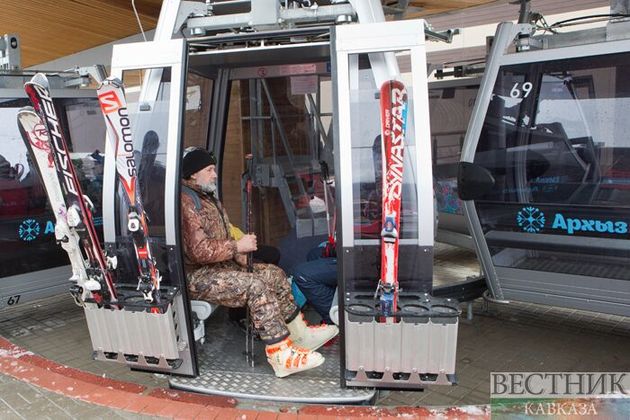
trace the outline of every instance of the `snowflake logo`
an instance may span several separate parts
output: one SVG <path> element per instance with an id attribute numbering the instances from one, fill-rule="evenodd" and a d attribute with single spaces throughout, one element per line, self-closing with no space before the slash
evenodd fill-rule
<path id="1" fill-rule="evenodd" d="M 36 220 L 32 219 L 25 219 L 20 225 L 18 230 L 19 236 L 22 240 L 28 242 L 36 239 L 40 232 L 40 225 Z"/>
<path id="2" fill-rule="evenodd" d="M 525 232 L 532 233 L 536 233 L 540 231 L 544 227 L 545 221 L 545 216 L 543 212 L 539 209 L 535 207 L 528 206 L 521 209 L 517 214 L 516 219 L 517 223 Z"/>

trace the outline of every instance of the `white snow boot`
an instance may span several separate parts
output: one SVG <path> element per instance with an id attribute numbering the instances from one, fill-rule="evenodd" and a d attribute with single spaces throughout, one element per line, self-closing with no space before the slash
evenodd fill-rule
<path id="1" fill-rule="evenodd" d="M 311 350 L 316 350 L 333 338 L 338 335 L 339 331 L 337 326 L 324 324 L 311 326 L 306 322 L 302 313 L 301 313 L 287 325 L 290 333 L 290 337 L 296 345 Z"/>
<path id="2" fill-rule="evenodd" d="M 271 345 L 267 345 L 265 349 L 268 361 L 274 370 L 276 377 L 282 378 L 292 374 L 311 369 L 319 366 L 324 363 L 325 359 L 321 354 L 302 348 L 295 346 L 289 338 L 286 339 L 276 344 Z"/>

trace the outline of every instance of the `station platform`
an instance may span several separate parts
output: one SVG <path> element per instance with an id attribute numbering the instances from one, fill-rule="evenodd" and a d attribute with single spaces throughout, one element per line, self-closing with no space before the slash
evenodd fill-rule
<path id="1" fill-rule="evenodd" d="M 333 406 L 262 401 L 203 395 L 170 389 L 168 376 L 131 371 L 126 367 L 92 360 L 90 341 L 82 309 L 75 305 L 71 297 L 66 294 L 0 311 L 0 419 L 21 418 L 205 418 L 274 419 L 330 417 L 346 418 L 387 417 L 423 418 L 432 416 L 446 418 L 489 418 L 490 372 L 497 371 L 630 371 L 630 318 L 514 302 L 508 305 L 488 303 L 480 299 L 472 304 L 472 320 L 467 320 L 465 309 L 460 320 L 457 355 L 458 386 L 432 386 L 422 392 L 380 391 L 373 406 Z M 436 285 L 461 280 L 479 273 L 473 252 L 440 244 L 436 247 L 435 268 Z"/>

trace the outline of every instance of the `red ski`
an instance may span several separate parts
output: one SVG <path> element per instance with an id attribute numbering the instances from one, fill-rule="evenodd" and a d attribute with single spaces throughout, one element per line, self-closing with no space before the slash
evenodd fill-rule
<path id="1" fill-rule="evenodd" d="M 381 277 L 377 292 L 380 296 L 380 310 L 382 317 L 391 317 L 397 311 L 398 291 L 398 265 L 399 231 L 403 173 L 404 142 L 406 131 L 407 109 L 407 92 L 403 83 L 396 80 L 389 80 L 382 85 L 380 92 L 382 155 L 382 171 L 383 175 L 382 188 L 382 220 L 381 243 Z"/>
<path id="2" fill-rule="evenodd" d="M 160 303 L 160 292 L 161 276 L 157 268 L 157 264 L 153 255 L 149 241 L 149 232 L 147 220 L 138 185 L 138 172 L 134 158 L 134 148 L 132 131 L 123 83 L 119 79 L 111 77 L 105 80 L 97 90 L 99 101 L 104 118 L 111 147 L 115 154 L 116 168 L 120 183 L 123 187 L 128 207 L 127 218 L 127 225 L 128 231 L 133 240 L 134 247 L 139 273 L 137 290 L 141 291 L 146 303 Z"/>

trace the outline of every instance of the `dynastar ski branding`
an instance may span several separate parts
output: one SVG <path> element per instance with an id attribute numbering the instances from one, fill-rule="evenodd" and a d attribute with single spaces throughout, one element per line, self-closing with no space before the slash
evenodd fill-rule
<path id="1" fill-rule="evenodd" d="M 397 311 L 398 289 L 398 251 L 400 214 L 402 191 L 404 147 L 407 111 L 407 94 L 403 82 L 391 80 L 384 83 L 380 90 L 382 152 L 383 183 L 382 188 L 381 272 L 377 293 L 380 294 L 380 311 L 383 317 L 390 317 Z"/>

